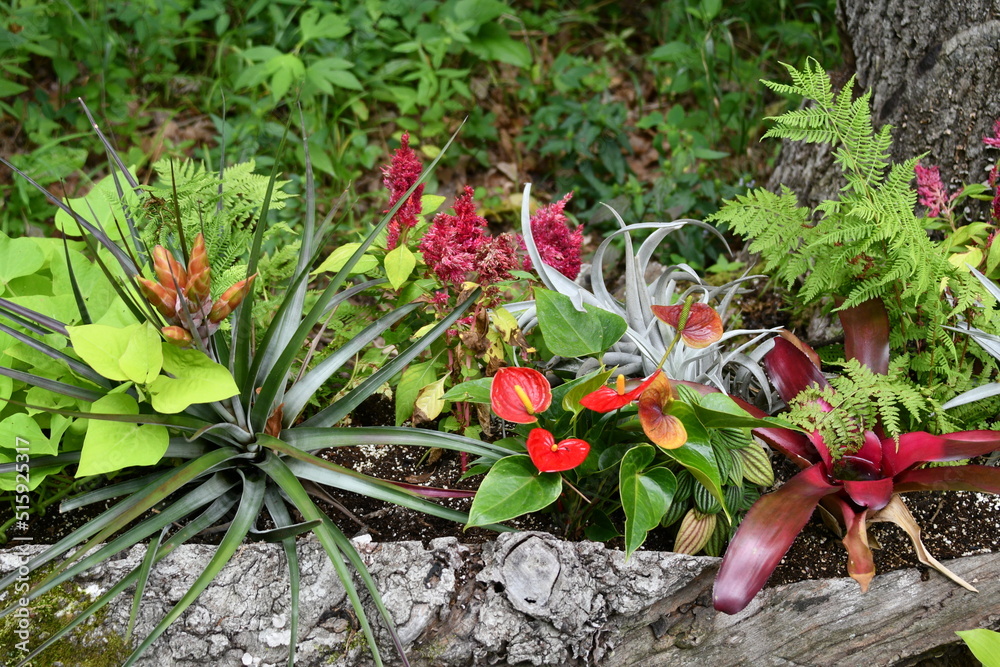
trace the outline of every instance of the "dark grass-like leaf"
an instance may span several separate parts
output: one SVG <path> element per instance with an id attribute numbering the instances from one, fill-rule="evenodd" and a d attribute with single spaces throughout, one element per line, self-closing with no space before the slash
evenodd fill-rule
<path id="1" fill-rule="evenodd" d="M 290 583 L 289 616 L 289 629 L 290 633 L 288 665 L 294 665 L 297 642 L 300 600 L 301 576 L 300 565 L 296 548 L 296 541 L 294 537 L 288 537 L 281 540 L 287 563 Z M 290 526 L 293 522 L 286 505 L 275 485 L 269 485 L 265 495 L 265 505 L 273 521 L 278 528 Z"/>
<path id="2" fill-rule="evenodd" d="M 92 490 L 62 501 L 59 506 L 59 513 L 65 513 L 81 507 L 106 500 L 131 494 L 156 485 L 169 474 L 169 470 L 156 472 L 147 475 L 115 484 L 104 485 Z"/>
<path id="3" fill-rule="evenodd" d="M 52 456 L 32 457 L 28 464 L 29 469 L 34 470 L 57 466 L 63 466 L 70 464 L 78 463 L 80 458 L 80 451 L 73 451 Z M 15 472 L 19 466 L 23 466 L 24 464 L 13 461 L 0 464 L 0 474 L 7 474 Z"/>
<path id="4" fill-rule="evenodd" d="M 261 434 L 259 440 L 260 444 L 274 452 L 288 457 L 284 462 L 288 469 L 301 478 L 388 502 L 404 507 L 461 523 L 467 522 L 467 514 L 427 501 L 422 495 L 396 485 L 388 481 L 366 475 L 315 456 L 288 445 L 276 438 Z"/>
<path id="5" fill-rule="evenodd" d="M 57 333 L 68 338 L 68 332 L 64 323 L 3 298 L 0 298 L 0 315 L 30 330 L 39 335 L 47 335 L 51 333 Z"/>
<path id="6" fill-rule="evenodd" d="M 265 477 L 244 477 L 242 485 L 243 493 L 232 521 L 229 527 L 208 564 L 191 587 L 157 625 L 129 657 L 122 667 L 128 667 L 134 664 L 156 639 L 190 606 L 211 582 L 215 579 L 243 542 L 260 513 L 267 484 Z"/>
<path id="7" fill-rule="evenodd" d="M 66 237 L 63 236 L 64 255 L 67 266 L 67 270 L 71 285 L 71 287 L 81 320 L 85 324 L 92 324 L 91 318 L 77 280 L 73 267 Z"/>
<path id="8" fill-rule="evenodd" d="M 335 428 L 326 427 L 322 428 L 297 427 L 283 431 L 281 435 L 282 441 L 303 451 L 314 452 L 324 448 L 370 444 L 435 447 L 472 454 L 493 459 L 502 458 L 511 454 L 509 450 L 484 442 L 456 434 L 419 429 L 386 426 L 382 427 Z"/>
<path id="9" fill-rule="evenodd" d="M 280 487 L 305 520 L 311 521 L 318 519 L 324 522 L 314 531 L 327 554 L 346 590 L 377 666 L 383 665 L 371 627 L 350 573 L 345 564 L 344 555 L 348 556 L 371 594 L 374 602 L 385 620 L 404 664 L 408 664 L 401 642 L 396 633 L 391 616 L 383 605 L 377 589 L 356 551 L 340 530 L 317 508 L 296 476 L 281 459 L 269 452 L 264 461 L 258 464 Z"/>
<path id="10" fill-rule="evenodd" d="M 6 400 L 10 404 L 59 415 L 84 419 L 93 419 L 129 423 L 161 425 L 177 429 L 195 432 L 207 425 L 204 421 L 181 414 L 177 415 L 141 414 L 90 413 L 38 405 L 10 399 Z"/>
<path id="11" fill-rule="evenodd" d="M 290 427 L 298 417 L 308 401 L 329 378 L 340 369 L 342 365 L 353 358 L 363 348 L 368 345 L 383 332 L 417 307 L 417 304 L 412 303 L 391 311 L 361 331 L 335 352 L 318 364 L 290 388 L 284 396 L 283 421 L 285 428 Z"/>
<path id="12" fill-rule="evenodd" d="M 344 397 L 302 423 L 302 427 L 318 427 L 334 425 L 355 409 L 362 402 L 379 387 L 399 372 L 411 361 L 449 328 L 479 297 L 482 288 L 476 288 L 467 299 L 460 304 L 446 317 L 394 359 L 372 375 Z"/>
<path id="13" fill-rule="evenodd" d="M 50 636 L 22 660 L 16 667 L 26 667 L 36 657 L 46 649 L 67 635 L 114 599 L 136 581 L 140 574 L 140 568 L 136 568 L 113 586 L 104 594 L 96 599 L 85 609 Z M 239 497 L 231 491 L 217 499 L 200 515 L 188 523 L 163 543 L 154 556 L 154 561 L 159 561 L 175 548 L 203 530 L 213 525 L 227 514 Z"/>
<path id="14" fill-rule="evenodd" d="M 62 395 L 90 402 L 100 399 L 104 394 L 81 387 L 46 378 L 29 373 L 0 366 L 0 375 L 6 376 L 12 379 Z"/>
<path id="15" fill-rule="evenodd" d="M 889 361 L 889 319 L 882 299 L 871 299 L 853 307 L 838 312 L 845 336 L 845 355 L 847 359 L 856 359 L 876 374 L 887 374 Z"/>
<path id="16" fill-rule="evenodd" d="M 87 365 L 44 343 L 0 323 L 0 332 L 6 333 L 17 340 L 55 360 L 65 363 L 75 373 L 93 382 L 100 387 L 110 388 L 111 384 L 107 379 L 97 373 Z"/>
<path id="17" fill-rule="evenodd" d="M 816 465 L 798 473 L 775 491 L 761 497 L 751 508 L 741 523 L 727 550 L 715 582 L 713 596 L 715 609 L 728 614 L 735 614 L 744 608 L 762 588 L 796 537 L 808 521 L 820 499 L 839 491 L 839 487 L 828 484 L 822 466 Z"/>
<path id="18" fill-rule="evenodd" d="M 149 543 L 141 565 L 138 569 L 137 580 L 125 635 L 126 642 L 130 644 L 143 594 L 148 581 L 148 577 L 153 563 L 156 559 L 157 554 L 170 527 L 169 525 L 163 527 L 157 539 Z"/>
<path id="19" fill-rule="evenodd" d="M 217 474 L 187 493 L 180 499 L 95 550 L 98 544 L 107 538 L 108 534 L 103 534 L 97 539 L 93 539 L 75 553 L 71 558 L 64 561 L 38 583 L 28 594 L 28 599 L 34 599 L 66 581 L 82 573 L 126 549 L 131 547 L 150 535 L 174 522 L 185 518 L 224 494 L 235 485 L 235 481 L 228 481 Z M 112 532 L 117 532 L 126 524 L 122 521 L 111 527 Z"/>

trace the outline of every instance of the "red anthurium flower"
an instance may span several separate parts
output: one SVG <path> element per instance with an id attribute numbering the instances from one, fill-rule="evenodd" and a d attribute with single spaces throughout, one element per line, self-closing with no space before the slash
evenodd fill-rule
<path id="1" fill-rule="evenodd" d="M 545 411 L 550 405 L 552 398 L 551 389 L 543 374 L 533 369 L 516 367 L 507 367 L 499 370 L 493 378 L 491 385 L 491 406 L 495 414 L 508 421 L 518 423 L 529 423 L 537 421 L 536 413 Z"/>
<path id="2" fill-rule="evenodd" d="M 661 372 L 658 368 L 652 375 L 637 384 L 633 381 L 627 381 L 620 373 L 617 378 L 615 387 L 603 386 L 599 389 L 586 395 L 580 400 L 580 404 L 584 407 L 597 412 L 604 413 L 619 409 L 637 399 Z M 630 382 L 636 385 L 631 390 L 628 386 Z"/>
<path id="3" fill-rule="evenodd" d="M 688 317 L 681 332 L 681 338 L 686 345 L 693 348 L 704 348 L 719 340 L 723 333 L 723 325 L 720 315 L 710 306 L 703 303 L 691 303 Z M 676 329 L 678 327 L 685 304 L 678 304 L 671 306 L 651 306 L 651 310 L 656 317 Z"/>
<path id="4" fill-rule="evenodd" d="M 676 449 L 687 443 L 687 432 L 682 422 L 676 416 L 669 414 L 666 410 L 673 400 L 671 383 L 665 374 L 657 373 L 639 398 L 638 407 L 639 419 L 644 431 L 653 443 L 665 449 Z"/>
<path id="5" fill-rule="evenodd" d="M 556 443 L 553 435 L 548 430 L 541 428 L 533 428 L 529 434 L 527 441 L 527 447 L 528 453 L 533 463 L 540 472 L 558 472 L 572 469 L 581 464 L 586 458 L 590 450 L 590 446 L 586 441 L 578 439 L 566 439 Z"/>

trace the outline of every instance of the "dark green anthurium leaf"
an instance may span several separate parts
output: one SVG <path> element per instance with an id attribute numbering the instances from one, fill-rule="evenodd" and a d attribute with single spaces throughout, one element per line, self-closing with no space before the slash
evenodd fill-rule
<path id="1" fill-rule="evenodd" d="M 527 455 L 515 455 L 503 458 L 496 462 L 483 480 L 472 503 L 466 528 L 500 522 L 545 508 L 558 498 L 562 489 L 562 476 L 556 473 L 540 473 Z"/>
<path id="2" fill-rule="evenodd" d="M 711 393 L 701 397 L 699 403 L 690 405 L 695 415 L 705 428 L 768 428 L 781 427 L 802 430 L 783 420 L 770 417 L 761 419 L 753 417 L 736 403 L 733 399 L 723 393 Z"/>
<path id="3" fill-rule="evenodd" d="M 577 311 L 569 297 L 552 291 L 536 288 L 535 295 L 539 325 L 547 345 L 554 354 L 566 357 L 575 357 L 602 353 L 619 340 L 627 329 L 627 322 L 617 314 L 586 304 L 584 306 L 586 312 Z"/>
<path id="4" fill-rule="evenodd" d="M 688 440 L 684 445 L 676 449 L 662 450 L 669 456 L 688 469 L 697 480 L 701 482 L 722 505 L 729 518 L 722 491 L 722 477 L 709 438 L 708 432 L 697 418 L 692 407 L 679 401 L 674 401 L 667 411 L 681 420 L 687 432 Z"/>
<path id="5" fill-rule="evenodd" d="M 644 469 L 654 460 L 655 450 L 651 445 L 640 445 L 629 450 L 622 459 L 620 471 L 620 490 L 622 506 L 626 515 L 625 531 L 626 559 L 645 541 L 648 531 L 658 526 L 662 517 L 670 506 L 677 483 L 674 474 L 665 468 Z"/>
<path id="6" fill-rule="evenodd" d="M 458 401 L 488 404 L 490 403 L 490 391 L 493 378 L 486 377 L 464 382 L 457 385 L 448 390 L 442 397 L 442 400 L 449 401 Z"/>
<path id="7" fill-rule="evenodd" d="M 583 378 L 568 391 L 564 395 L 561 402 L 563 409 L 577 415 L 585 408 L 579 403 L 583 397 L 595 391 L 604 385 L 614 370 L 609 369 L 603 372 L 599 372 Z"/>

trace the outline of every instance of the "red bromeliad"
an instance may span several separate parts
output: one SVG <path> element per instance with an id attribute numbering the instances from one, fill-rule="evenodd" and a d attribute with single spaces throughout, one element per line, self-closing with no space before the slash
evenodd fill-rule
<path id="1" fill-rule="evenodd" d="M 210 270 L 203 235 L 199 233 L 195 238 L 187 268 L 175 259 L 163 246 L 157 245 L 152 253 L 157 282 L 136 275 L 139 287 L 150 303 L 170 324 L 161 330 L 167 340 L 181 346 L 191 345 L 196 334 L 203 342 L 218 329 L 219 325 L 243 300 L 251 288 L 257 273 L 235 284 L 228 289 L 213 303 L 210 296 Z"/>
<path id="2" fill-rule="evenodd" d="M 925 490 L 970 490 L 1000 494 L 1000 473 L 993 467 L 972 465 L 920 468 L 921 463 L 967 459 L 1000 449 L 1000 431 L 966 431 L 937 436 L 924 432 L 912 432 L 891 439 L 866 429 L 861 446 L 835 461 L 828 443 L 816 432 L 810 435 L 779 428 L 761 428 L 753 432 L 803 469 L 773 493 L 762 496 L 747 514 L 727 550 L 715 584 L 714 603 L 717 610 L 733 614 L 743 609 L 760 590 L 820 502 L 845 527 L 843 541 L 848 553 L 848 573 L 866 590 L 875 573 L 866 528 L 871 522 L 894 521 L 909 533 L 920 560 L 971 590 L 976 590 L 945 568 L 925 551 L 919 539 L 919 528 L 897 494 Z M 888 371 L 888 321 L 881 301 L 871 301 L 841 312 L 848 358 L 856 358 L 878 374 Z M 828 383 L 810 358 L 789 341 L 779 338 L 764 361 L 772 381 L 786 403 L 808 387 L 828 387 Z"/>

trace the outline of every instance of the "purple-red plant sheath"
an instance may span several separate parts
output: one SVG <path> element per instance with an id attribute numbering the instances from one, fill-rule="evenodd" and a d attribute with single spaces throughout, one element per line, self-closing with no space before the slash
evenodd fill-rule
<path id="1" fill-rule="evenodd" d="M 887 374 L 889 361 L 889 323 L 883 300 L 876 298 L 864 302 L 854 307 L 840 311 L 839 316 L 845 335 L 845 355 L 847 359 L 856 359 L 876 374 Z"/>
<path id="2" fill-rule="evenodd" d="M 1000 494 L 1000 468 L 991 466 L 965 465 L 959 466 L 940 467 L 906 471 L 896 477 L 894 488 L 895 493 L 931 490 L 972 491 Z"/>
<path id="3" fill-rule="evenodd" d="M 833 505 L 840 510 L 840 517 L 846 527 L 846 532 L 842 541 L 848 553 L 848 574 L 858 582 L 863 592 L 867 592 L 868 587 L 875 574 L 875 567 L 866 532 L 867 524 L 867 509 L 856 513 L 849 503 L 836 496 L 830 496 L 823 500 L 825 506 Z"/>
<path id="4" fill-rule="evenodd" d="M 762 496 L 752 507 L 744 518 L 726 552 L 714 586 L 714 608 L 730 615 L 742 610 L 762 588 L 771 574 L 809 519 L 821 498 L 839 491 L 841 487 L 828 484 L 822 466 L 817 465 L 801 471 L 772 493 Z"/>
<path id="5" fill-rule="evenodd" d="M 849 497 L 857 504 L 875 510 L 881 509 L 887 505 L 891 499 L 893 492 L 893 481 L 890 477 L 881 479 L 860 481 L 842 481 L 844 488 Z"/>
<path id="6" fill-rule="evenodd" d="M 469 498 L 475 495 L 475 490 L 457 489 L 448 489 L 436 487 L 431 487 L 391 480 L 386 480 L 391 484 L 409 491 L 413 492 L 418 495 L 429 498 Z"/>
<path id="7" fill-rule="evenodd" d="M 802 351 L 783 338 L 774 338 L 774 348 L 764 356 L 764 363 L 767 373 L 782 399 L 788 403 L 802 391 L 812 386 L 817 386 L 821 389 L 826 388 L 830 385 L 821 372 Z"/>
<path id="8" fill-rule="evenodd" d="M 882 468 L 887 475 L 894 476 L 920 462 L 963 460 L 995 451 L 1000 448 L 1000 432 L 984 430 L 958 432 L 937 436 L 924 432 L 913 432 L 900 435 L 898 448 L 892 440 L 885 443 L 883 450 L 884 460 Z"/>

